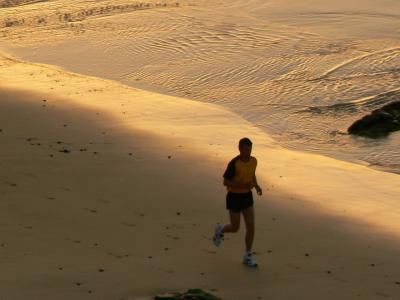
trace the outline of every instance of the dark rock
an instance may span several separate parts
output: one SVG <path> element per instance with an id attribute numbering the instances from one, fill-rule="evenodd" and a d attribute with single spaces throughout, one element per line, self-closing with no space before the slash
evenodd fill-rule
<path id="1" fill-rule="evenodd" d="M 396 101 L 382 107 L 382 108 L 372 111 L 371 113 L 356 121 L 347 129 L 349 134 L 373 138 L 385 137 L 391 132 L 395 131 L 400 130 L 400 101 Z"/>
<path id="2" fill-rule="evenodd" d="M 202 290 L 203 289 L 189 289 L 184 293 L 178 293 L 180 292 L 172 293 L 168 293 L 155 296 L 154 300 L 185 300 L 189 299 L 194 300 L 221 300 L 221 298 L 220 298 Z"/>

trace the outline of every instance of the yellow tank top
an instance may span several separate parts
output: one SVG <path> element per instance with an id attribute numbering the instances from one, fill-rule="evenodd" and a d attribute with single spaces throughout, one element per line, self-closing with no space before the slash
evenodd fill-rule
<path id="1" fill-rule="evenodd" d="M 240 156 L 237 156 L 231 160 L 228 165 L 223 177 L 227 179 L 236 181 L 241 183 L 245 183 L 252 182 L 254 179 L 255 172 L 257 165 L 257 161 L 255 157 L 251 156 L 250 157 L 249 161 L 245 162 L 240 159 Z M 234 188 L 227 186 L 227 190 L 231 192 L 240 193 L 245 193 L 249 191 L 249 189 Z"/>

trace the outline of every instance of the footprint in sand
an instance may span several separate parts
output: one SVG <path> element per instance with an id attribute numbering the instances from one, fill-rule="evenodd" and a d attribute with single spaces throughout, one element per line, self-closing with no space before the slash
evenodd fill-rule
<path id="1" fill-rule="evenodd" d="M 126 257 L 130 257 L 132 255 L 128 253 L 126 254 L 120 254 L 111 252 L 107 252 L 107 254 L 116 258 L 120 258 L 119 259 Z"/>
<path id="2" fill-rule="evenodd" d="M 170 235 L 168 233 L 167 237 L 168 237 L 175 240 L 179 240 L 180 238 L 181 237 Z"/>
<path id="3" fill-rule="evenodd" d="M 137 224 L 126 222 L 121 222 L 121 224 L 129 227 L 135 227 L 136 225 Z"/>

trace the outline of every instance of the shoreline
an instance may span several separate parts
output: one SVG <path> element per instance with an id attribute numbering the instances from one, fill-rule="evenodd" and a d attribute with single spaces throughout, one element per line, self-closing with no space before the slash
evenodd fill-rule
<path id="1" fill-rule="evenodd" d="M 116 81 L 77 74 L 56 66 L 26 62 L 12 57 L 10 72 L 14 74 L 13 83 L 9 82 L 9 87 L 19 88 L 21 80 L 26 81 L 26 74 L 37 73 L 39 78 L 32 80 L 32 90 L 43 91 L 43 87 L 58 95 L 65 95 L 73 101 L 89 108 L 104 108 L 127 119 L 129 126 L 165 136 L 176 136 L 191 142 L 197 149 L 197 153 L 208 151 L 211 143 L 209 133 L 214 132 L 213 139 L 218 141 L 218 152 L 214 154 L 221 159 L 228 160 L 236 153 L 236 142 L 243 136 L 251 136 L 256 146 L 254 151 L 262 162 L 264 156 L 266 163 L 258 168 L 258 173 L 267 174 L 265 180 L 307 199 L 320 198 L 315 203 L 320 205 L 323 199 L 327 202 L 355 193 L 355 198 L 368 197 L 368 193 L 361 191 L 365 188 L 348 181 L 355 179 L 363 185 L 371 183 L 381 186 L 365 187 L 372 195 L 380 193 L 387 196 L 386 203 L 374 200 L 375 204 L 385 207 L 389 204 L 396 208 L 395 212 L 388 209 L 394 216 L 393 221 L 398 219 L 395 215 L 400 208 L 396 201 L 400 188 L 397 174 L 375 170 L 363 165 L 348 162 L 317 154 L 288 150 L 281 147 L 270 137 L 251 123 L 246 121 L 236 114 L 218 105 L 149 92 L 126 86 Z M 120 96 L 130 104 L 148 112 L 131 114 L 128 118 L 121 110 L 121 106 L 108 100 L 116 95 Z M 329 212 L 335 211 L 340 214 L 342 210 L 354 211 L 355 208 L 341 200 L 339 205 L 335 203 L 327 206 Z M 12 67 L 13 63 L 21 67 L 21 78 L 16 74 Z M 93 94 L 102 101 L 87 101 L 86 95 Z M 61 83 L 61 79 L 56 78 L 71 79 L 69 85 L 76 84 L 75 88 Z M 92 83 L 93 88 L 83 92 L 82 88 L 86 88 L 86 82 Z M 138 93 L 134 103 L 130 101 L 131 97 L 130 92 Z M 394 222 L 395 232 L 400 233 L 400 223 Z M 335 179 L 339 189 L 333 187 L 328 183 Z M 362 218 L 363 213 L 355 211 L 353 217 Z M 334 178 L 343 171 L 344 178 Z M 7 82 L 7 76 L 1 75 L 3 82 Z M 230 154 L 224 153 L 225 149 L 232 149 Z M 271 162 L 267 158 L 271 156 L 277 161 Z M 41 75 L 47 70 L 51 75 Z M 301 181 L 302 191 L 297 188 Z M 317 179 L 324 184 L 312 182 Z M 352 175 L 346 172 L 359 172 Z M 287 169 L 278 170 L 279 166 Z M 236 133 L 229 134 L 230 129 Z M 382 220 L 378 222 L 387 223 Z"/>
<path id="2" fill-rule="evenodd" d="M 400 175 L 400 171 L 395 167 L 377 163 L 374 163 L 345 153 L 333 154 L 326 150 L 305 150 L 301 148 L 286 148 L 291 151 L 300 152 L 319 155 L 341 161 L 359 165 L 366 166 L 371 169 L 393 174 Z M 132 87 L 134 89 L 138 89 L 152 93 L 163 94 L 172 97 L 190 99 L 190 94 L 187 95 L 189 98 L 177 95 L 166 87 L 153 85 L 149 83 L 137 81 L 133 83 L 132 81 L 124 79 L 120 80 L 100 76 L 93 74 L 85 74 L 78 71 L 68 71 L 70 72 L 80 74 L 83 76 L 98 78 L 102 78 L 106 80 L 114 81 L 126 86 Z M 216 103 L 206 101 L 199 99 L 191 99 L 189 100 L 207 104 L 213 104 L 222 107 L 227 110 L 232 111 L 230 108 Z M 14 48 L 9 46 L 3 47 L 3 52 L 8 53 L 13 53 Z M 362 140 L 364 137 L 352 136 L 349 135 L 355 144 L 355 140 Z M 268 136 L 273 136 L 274 134 L 269 134 L 266 130 L 260 129 Z M 252 120 L 245 120 L 250 123 L 257 126 Z M 244 116 L 237 112 L 234 113 L 238 114 L 244 120 Z M 398 132 L 393 132 L 392 135 L 399 134 Z M 377 96 L 375 95 L 370 97 L 372 98 Z M 43 63 L 43 65 L 47 65 L 47 63 Z M 66 66 L 61 66 L 59 67 L 63 68 Z M 286 147 L 283 144 L 282 148 Z M 372 141 L 376 143 L 376 140 Z M 21 58 L 19 59 L 26 60 Z"/>
<path id="3" fill-rule="evenodd" d="M 7 285 L 2 287 L 8 297 L 34 296 L 83 299 L 97 295 L 98 300 L 116 297 L 136 299 L 165 291 L 183 290 L 190 287 L 203 287 L 226 299 L 284 299 L 323 297 L 327 299 L 375 299 L 380 295 L 394 295 L 398 292 L 399 270 L 397 255 L 400 232 L 400 204 L 396 202 L 400 189 L 397 175 L 383 172 L 322 156 L 283 149 L 262 131 L 223 107 L 139 90 L 113 81 L 69 72 L 59 67 L 23 61 L 0 54 L 0 78 L 3 85 L 0 89 L 6 100 L 1 103 L 8 110 L 3 110 L 0 138 L 5 139 L 3 170 L 2 230 L 5 242 L 3 262 L 7 274 L 15 274 L 15 278 L 4 275 L 0 278 Z M 257 226 L 255 250 L 262 267 L 255 273 L 240 265 L 243 242 L 243 225 L 240 234 L 229 236 L 221 249 L 213 248 L 209 235 L 216 221 L 227 221 L 222 182 L 222 172 L 230 158 L 237 153 L 236 144 L 241 136 L 248 136 L 254 143 L 253 154 L 258 160 L 257 178 L 264 191 L 264 196 L 257 199 Z M 71 153 L 59 152 L 65 146 Z"/>

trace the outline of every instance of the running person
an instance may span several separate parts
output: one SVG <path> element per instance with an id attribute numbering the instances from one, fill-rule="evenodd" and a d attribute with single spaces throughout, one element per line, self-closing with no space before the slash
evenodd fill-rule
<path id="1" fill-rule="evenodd" d="M 253 257 L 251 251 L 254 238 L 254 212 L 252 188 L 256 189 L 258 195 L 262 195 L 262 189 L 257 183 L 255 172 L 257 164 L 256 158 L 250 155 L 252 150 L 252 142 L 247 138 L 242 138 L 239 142 L 239 152 L 241 153 L 230 161 L 223 175 L 224 179 L 223 183 L 227 188 L 226 203 L 226 207 L 229 212 L 230 220 L 230 224 L 223 225 L 217 222 L 213 239 L 215 245 L 219 246 L 225 233 L 233 233 L 239 230 L 241 214 L 242 213 L 245 221 L 246 229 L 245 243 L 246 251 L 243 257 L 243 263 L 251 267 L 257 267 L 257 263 Z"/>

